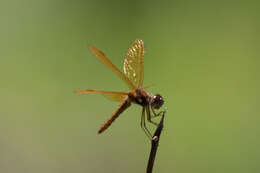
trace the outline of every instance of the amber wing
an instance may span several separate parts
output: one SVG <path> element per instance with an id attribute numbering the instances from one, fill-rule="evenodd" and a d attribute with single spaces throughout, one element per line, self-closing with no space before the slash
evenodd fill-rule
<path id="1" fill-rule="evenodd" d="M 121 102 L 127 97 L 128 93 L 129 92 L 119 92 L 109 91 L 105 91 L 89 90 L 84 89 L 82 90 L 75 90 L 76 93 L 86 94 L 93 93 L 98 93 L 103 95 L 110 100 Z"/>
<path id="2" fill-rule="evenodd" d="M 116 73 L 128 86 L 130 89 L 134 89 L 136 88 L 134 84 L 129 80 L 127 76 L 120 71 L 112 62 L 108 59 L 104 53 L 95 47 L 93 46 L 88 46 L 89 50 L 105 65 L 110 69 Z"/>
<path id="3" fill-rule="evenodd" d="M 124 60 L 124 72 L 127 77 L 135 87 L 136 88 L 138 88 L 142 86 L 143 82 L 143 72 L 144 54 L 144 44 L 142 40 L 138 39 L 136 39 L 129 48 Z"/>

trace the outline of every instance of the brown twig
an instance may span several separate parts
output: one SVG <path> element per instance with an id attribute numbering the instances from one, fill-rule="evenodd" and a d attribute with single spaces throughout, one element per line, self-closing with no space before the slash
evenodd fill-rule
<path id="1" fill-rule="evenodd" d="M 153 136 L 151 143 L 151 149 L 149 158 L 147 168 L 146 173 L 152 173 L 154 162 L 155 159 L 158 146 L 161 133 L 162 129 L 163 129 L 163 125 L 164 117 L 166 111 L 164 111 L 161 119 L 159 125 L 158 125 L 156 130 Z"/>

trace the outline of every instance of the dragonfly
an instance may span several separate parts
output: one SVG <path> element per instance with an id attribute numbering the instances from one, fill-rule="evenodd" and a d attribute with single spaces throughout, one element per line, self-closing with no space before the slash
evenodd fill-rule
<path id="1" fill-rule="evenodd" d="M 92 54 L 98 58 L 107 68 L 111 70 L 116 74 L 126 83 L 130 90 L 125 92 L 107 91 L 92 90 L 86 89 L 75 90 L 76 93 L 85 94 L 96 93 L 101 94 L 107 98 L 111 100 L 121 102 L 119 106 L 109 119 L 102 125 L 98 131 L 98 135 L 99 134 L 106 130 L 114 121 L 117 117 L 133 104 L 140 105 L 142 107 L 141 122 L 141 127 L 150 140 L 152 136 L 146 125 L 146 120 L 151 123 L 157 126 L 157 123 L 152 120 L 153 116 L 154 117 L 160 116 L 163 112 L 163 111 L 156 113 L 156 110 L 160 109 L 164 102 L 163 97 L 159 94 L 153 95 L 145 90 L 151 86 L 143 87 L 142 88 L 144 76 L 144 70 L 143 66 L 144 62 L 144 43 L 141 39 L 136 39 L 131 45 L 126 54 L 124 59 L 123 68 L 123 72 L 120 71 L 107 57 L 102 51 L 95 47 L 90 45 L 88 47 Z"/>

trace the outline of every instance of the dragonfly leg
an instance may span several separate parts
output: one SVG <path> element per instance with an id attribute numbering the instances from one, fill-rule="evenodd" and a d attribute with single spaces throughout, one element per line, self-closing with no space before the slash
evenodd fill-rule
<path id="1" fill-rule="evenodd" d="M 144 131 L 147 136 L 151 141 L 152 137 L 152 136 L 149 130 L 147 129 L 145 121 L 145 109 L 144 106 L 142 110 L 141 121 L 141 127 Z"/>
<path id="2" fill-rule="evenodd" d="M 146 106 L 147 118 L 148 122 L 149 122 L 155 125 L 156 126 L 157 126 L 159 125 L 155 122 L 151 120 L 151 114 L 149 106 Z"/>
<path id="3" fill-rule="evenodd" d="M 157 116 L 162 116 L 165 111 L 161 111 L 158 113 L 156 113 L 153 107 L 151 107 L 153 114 L 154 115 L 150 118 L 159 117 Z"/>

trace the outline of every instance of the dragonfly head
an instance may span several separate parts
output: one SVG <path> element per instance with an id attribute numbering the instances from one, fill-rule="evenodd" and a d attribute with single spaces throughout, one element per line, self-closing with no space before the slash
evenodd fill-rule
<path id="1" fill-rule="evenodd" d="M 164 101 L 161 95 L 157 94 L 153 96 L 151 102 L 151 107 L 155 109 L 158 109 L 163 105 Z"/>

